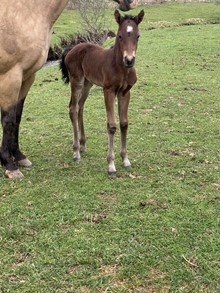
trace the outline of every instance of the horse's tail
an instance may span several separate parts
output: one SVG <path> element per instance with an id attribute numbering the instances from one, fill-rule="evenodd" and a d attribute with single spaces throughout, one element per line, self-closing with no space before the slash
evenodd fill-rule
<path id="1" fill-rule="evenodd" d="M 60 68 L 62 75 L 62 80 L 65 82 L 63 83 L 67 83 L 68 85 L 69 81 L 69 76 L 67 68 L 65 64 L 65 58 L 67 54 L 71 49 L 72 48 L 69 48 L 65 49 L 65 50 L 62 55 L 61 60 L 59 66 L 60 64 Z"/>

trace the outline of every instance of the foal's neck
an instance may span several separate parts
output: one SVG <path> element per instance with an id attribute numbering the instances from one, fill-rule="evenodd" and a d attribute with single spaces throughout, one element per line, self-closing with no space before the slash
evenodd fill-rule
<path id="1" fill-rule="evenodd" d="M 121 52 L 119 42 L 116 40 L 114 45 L 112 49 L 113 49 L 113 57 L 112 57 L 114 60 L 114 64 L 115 62 L 116 67 L 119 67 L 125 70 L 126 70 L 128 69 L 124 66 L 123 59 L 123 53 Z"/>

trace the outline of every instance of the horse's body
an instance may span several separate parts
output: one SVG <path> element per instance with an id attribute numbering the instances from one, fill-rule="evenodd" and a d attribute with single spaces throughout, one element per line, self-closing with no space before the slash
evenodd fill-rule
<path id="1" fill-rule="evenodd" d="M 21 0 L 1 0 L 0 19 L 0 97 L 1 119 L 3 130 L 2 144 L 0 150 L 0 160 L 2 164 L 6 169 L 5 175 L 10 178 L 19 178 L 24 177 L 18 168 L 18 164 L 25 167 L 30 167 L 31 163 L 20 150 L 19 145 L 19 126 L 22 114 L 23 107 L 26 96 L 34 80 L 36 71 L 46 62 L 50 42 L 51 30 L 52 26 L 66 5 L 69 0 L 37 0 L 33 1 Z M 120 1 L 116 0 L 123 9 L 129 9 L 127 0 Z"/>
<path id="2" fill-rule="evenodd" d="M 125 167 L 130 167 L 131 165 L 127 155 L 126 142 L 128 123 L 128 106 L 130 98 L 130 90 L 137 80 L 136 73 L 134 67 L 135 56 L 139 34 L 138 29 L 138 24 L 142 21 L 144 14 L 143 10 L 136 16 L 128 16 L 122 17 L 116 9 L 115 16 L 119 26 L 115 44 L 111 49 L 104 49 L 97 45 L 85 43 L 73 47 L 68 53 L 64 53 L 61 63 L 61 68 L 63 76 L 63 80 L 68 83 L 70 81 L 71 85 L 70 116 L 73 126 L 74 139 L 73 146 L 75 160 L 80 160 L 80 151 L 85 151 L 85 144 L 86 140 L 84 131 L 83 118 L 83 108 L 91 87 L 94 84 L 103 88 L 107 117 L 107 127 L 109 139 L 108 155 L 107 156 L 109 174 L 115 174 L 116 170 L 114 162 L 114 149 L 113 151 L 114 135 L 117 127 L 114 112 L 114 100 L 116 95 L 118 99 L 118 109 L 120 122 L 121 138 L 121 156 Z M 80 134 L 80 139 L 78 136 L 78 129 Z"/>

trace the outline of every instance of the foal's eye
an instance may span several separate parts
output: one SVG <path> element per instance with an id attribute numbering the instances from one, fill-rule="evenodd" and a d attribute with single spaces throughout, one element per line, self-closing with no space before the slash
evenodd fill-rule
<path id="1" fill-rule="evenodd" d="M 120 34 L 118 37 L 120 41 L 122 40 L 122 36 Z"/>
<path id="2" fill-rule="evenodd" d="M 137 41 L 139 39 L 140 35 L 137 35 Z"/>

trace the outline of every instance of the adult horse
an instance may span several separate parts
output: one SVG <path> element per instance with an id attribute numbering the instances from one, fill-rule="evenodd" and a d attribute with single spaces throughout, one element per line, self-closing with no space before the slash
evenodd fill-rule
<path id="1" fill-rule="evenodd" d="M 1 163 L 6 169 L 5 176 L 9 178 L 22 178 L 23 174 L 18 168 L 18 166 L 30 167 L 31 163 L 20 150 L 19 143 L 19 128 L 25 99 L 31 86 L 34 81 L 36 71 L 39 70 L 46 61 L 50 42 L 51 30 L 53 25 L 67 4 L 68 0 L 37 0 L 33 1 L 21 0 L 1 0 L 0 19 L 0 97 L 1 121 L 3 129 L 2 142 L 0 150 L 0 159 Z M 124 0 L 113 0 L 119 4 L 119 8 L 123 10 L 128 10 L 135 7 L 138 1 Z"/>
<path id="2" fill-rule="evenodd" d="M 121 139 L 121 149 L 120 154 L 125 168 L 130 168 L 131 166 L 127 153 L 126 143 L 128 124 L 128 108 L 130 97 L 130 90 L 135 83 L 137 79 L 134 67 L 135 58 L 139 35 L 138 25 L 143 20 L 144 14 L 144 9 L 136 16 L 126 15 L 122 17 L 117 9 L 115 12 L 115 18 L 118 24 L 118 30 L 114 46 L 110 49 L 106 49 L 94 44 L 85 43 L 79 44 L 63 54 L 60 64 L 63 79 L 66 83 L 70 82 L 71 86 L 71 97 L 69 105 L 69 115 L 72 122 L 73 130 L 73 142 L 74 160 L 80 160 L 80 152 L 85 151 L 85 146 L 86 140 L 84 128 L 83 115 L 84 104 L 91 88 L 94 84 L 103 88 L 107 117 L 107 128 L 109 141 L 107 158 L 108 164 L 108 171 L 109 175 L 116 175 L 116 170 L 114 160 L 115 159 L 114 150 L 114 135 L 117 127 L 114 112 L 114 100 L 116 95 L 118 100 L 118 112 L 120 121 Z M 78 138 L 78 131 L 80 135 Z"/>

